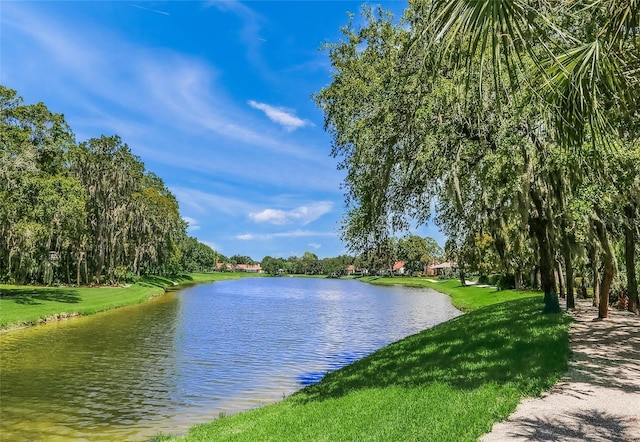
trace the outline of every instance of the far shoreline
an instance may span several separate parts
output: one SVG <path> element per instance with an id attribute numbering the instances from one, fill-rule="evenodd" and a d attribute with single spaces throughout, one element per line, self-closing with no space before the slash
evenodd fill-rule
<path id="1" fill-rule="evenodd" d="M 189 273 L 170 278 L 155 276 L 144 277 L 138 282 L 117 287 L 105 286 L 84 287 L 58 286 L 0 285 L 0 333 L 12 332 L 39 325 L 44 325 L 99 313 L 128 306 L 140 304 L 169 292 L 197 284 L 237 279 L 254 275 L 222 272 L 224 273 Z"/>

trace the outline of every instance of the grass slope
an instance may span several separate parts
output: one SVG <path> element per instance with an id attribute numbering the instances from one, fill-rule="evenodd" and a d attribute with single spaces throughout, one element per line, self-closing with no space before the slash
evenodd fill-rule
<path id="1" fill-rule="evenodd" d="M 494 295 L 492 289 L 473 287 L 455 287 L 453 283 L 441 285 L 457 292 L 458 300 L 465 305 L 488 304 L 504 296 L 519 298 L 481 308 L 390 345 L 352 364 L 325 376 L 322 381 L 306 388 L 281 402 L 193 427 L 185 437 L 160 436 L 155 440 L 206 441 L 317 441 L 356 440 L 379 441 L 473 441 L 490 430 L 493 423 L 504 419 L 512 412 L 523 397 L 538 395 L 552 386 L 566 369 L 569 354 L 568 337 L 569 318 L 564 315 L 542 315 L 540 298 L 516 292 Z M 471 301 L 476 296 L 482 296 L 482 301 Z M 398 283 L 400 278 L 393 278 L 394 283 Z"/>
<path id="2" fill-rule="evenodd" d="M 536 292 L 519 291 L 511 290 L 498 290 L 492 287 L 481 287 L 473 285 L 462 286 L 458 280 L 431 280 L 423 278 L 397 277 L 365 277 L 359 279 L 365 282 L 380 285 L 403 285 L 413 287 L 424 287 L 433 289 L 450 296 L 454 305 L 461 310 L 467 311 L 507 301 L 535 296 Z M 540 299 L 542 302 L 542 296 L 540 293 Z"/>
<path id="3" fill-rule="evenodd" d="M 188 284 L 238 278 L 242 275 L 230 273 L 216 273 L 212 274 L 189 274 L 170 279 L 156 276 L 146 277 L 141 281 L 128 287 L 50 287 L 28 286 L 0 285 L 0 330 L 34 324 L 71 316 L 85 315 L 128 305 L 140 303 L 150 298 L 164 293 L 168 288 Z"/>

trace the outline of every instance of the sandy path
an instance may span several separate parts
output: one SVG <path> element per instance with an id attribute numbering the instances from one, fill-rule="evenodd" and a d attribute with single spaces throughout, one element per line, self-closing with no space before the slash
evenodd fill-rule
<path id="1" fill-rule="evenodd" d="M 577 300 L 577 311 L 570 313 L 576 318 L 570 329 L 570 343 L 573 353 L 570 359 L 568 372 L 552 389 L 538 398 L 524 400 L 508 420 L 494 425 L 492 431 L 480 439 L 483 441 L 565 441 L 569 442 L 598 441 L 627 442 L 640 441 L 640 317 L 611 308 L 609 318 L 603 321 L 594 320 L 598 313 L 589 301 Z"/>

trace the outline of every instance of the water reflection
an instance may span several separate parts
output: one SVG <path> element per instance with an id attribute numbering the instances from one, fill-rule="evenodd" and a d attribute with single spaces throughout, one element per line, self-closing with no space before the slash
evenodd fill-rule
<path id="1" fill-rule="evenodd" d="M 327 372 L 361 357 L 386 344 L 457 315 L 448 298 L 431 291 L 395 287 L 385 288 L 349 281 L 285 278 L 251 278 L 192 287 L 177 294 L 169 294 L 151 302 L 98 315 L 0 335 L 0 414 L 0 434 L 3 440 L 79 440 L 144 439 L 161 432 L 168 433 L 184 431 L 191 425 L 217 417 L 221 413 L 231 413 L 278 400 L 303 386 L 317 381 Z"/>

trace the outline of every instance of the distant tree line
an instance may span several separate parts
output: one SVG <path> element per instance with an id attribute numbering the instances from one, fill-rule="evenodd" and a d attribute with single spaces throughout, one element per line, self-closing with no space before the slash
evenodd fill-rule
<path id="1" fill-rule="evenodd" d="M 285 274 L 301 274 L 316 275 L 339 276 L 347 273 L 347 268 L 353 265 L 353 270 L 356 272 L 365 270 L 372 274 L 389 271 L 395 262 L 402 261 L 408 274 L 423 273 L 425 267 L 444 258 L 444 253 L 442 249 L 434 239 L 429 237 L 424 238 L 416 235 L 408 235 L 401 238 L 389 238 L 384 246 L 369 249 L 357 256 L 353 256 L 345 254 L 334 257 L 319 259 L 316 254 L 306 251 L 302 257 L 293 256 L 286 258 L 276 258 L 269 256 L 264 257 L 260 264 L 263 271 L 272 275 Z"/>
<path id="2" fill-rule="evenodd" d="M 140 160 L 118 136 L 103 136 L 79 143 L 62 115 L 51 112 L 43 103 L 25 105 L 15 91 L 0 85 L 0 282 L 49 284 L 56 282 L 71 284 L 117 283 L 145 274 L 165 274 L 214 268 L 217 256 L 215 251 L 186 234 L 186 224 L 180 216 L 178 202 L 159 177 L 148 171 Z"/>

